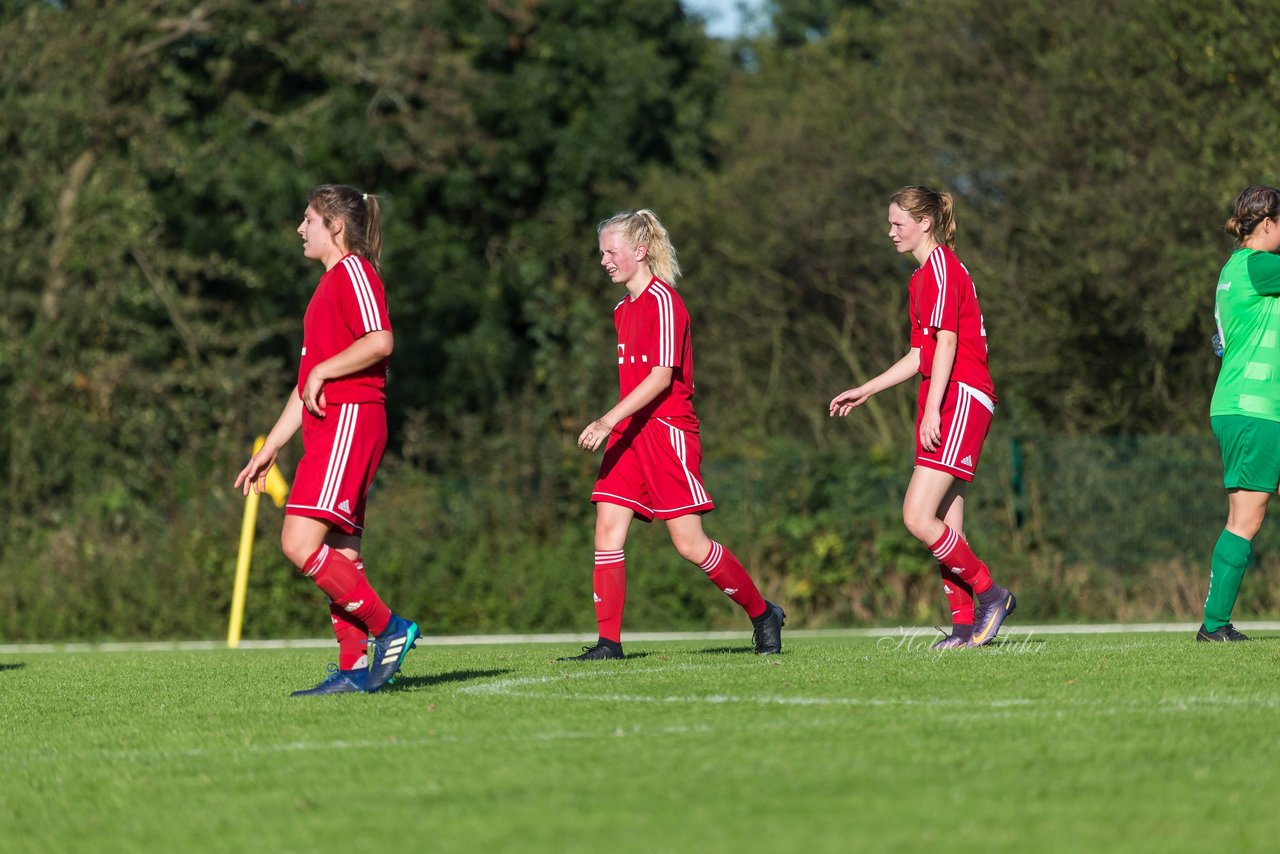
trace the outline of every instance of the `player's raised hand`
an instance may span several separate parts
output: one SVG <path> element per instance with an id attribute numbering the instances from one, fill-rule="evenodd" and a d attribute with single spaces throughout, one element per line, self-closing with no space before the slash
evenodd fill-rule
<path id="1" fill-rule="evenodd" d="M 597 450 L 609 436 L 612 430 L 612 426 L 602 419 L 597 419 L 589 424 L 581 433 L 577 441 L 578 446 L 584 450 L 593 451 Z"/>
<path id="2" fill-rule="evenodd" d="M 834 397 L 829 404 L 829 416 L 846 416 L 854 408 L 862 404 L 872 396 L 872 392 L 867 391 L 863 385 L 842 392 Z"/>

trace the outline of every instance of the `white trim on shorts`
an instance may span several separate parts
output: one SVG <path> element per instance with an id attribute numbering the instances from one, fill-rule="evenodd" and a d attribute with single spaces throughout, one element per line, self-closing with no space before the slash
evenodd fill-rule
<path id="1" fill-rule="evenodd" d="M 957 399 L 950 425 L 947 431 L 947 439 L 937 460 L 930 460 L 935 464 L 969 475 L 973 474 L 976 467 L 963 468 L 957 464 L 957 457 L 961 448 L 964 434 L 961 428 L 967 424 L 971 405 L 975 402 L 987 409 L 990 414 L 994 415 L 995 404 L 985 393 L 965 383 L 957 381 Z"/>
<path id="2" fill-rule="evenodd" d="M 661 421 L 667 427 L 672 448 L 681 466 L 691 493 L 692 504 L 661 511 L 667 513 L 712 502 L 699 478 L 690 471 L 687 460 L 687 449 L 684 431 L 665 422 Z"/>

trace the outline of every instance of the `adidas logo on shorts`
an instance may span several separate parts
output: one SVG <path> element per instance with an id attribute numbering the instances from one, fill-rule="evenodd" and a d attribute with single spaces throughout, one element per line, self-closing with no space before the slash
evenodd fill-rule
<path id="1" fill-rule="evenodd" d="M 351 509 L 349 501 L 344 498 L 338 505 L 338 509 L 345 513 L 350 513 Z"/>
<path id="2" fill-rule="evenodd" d="M 973 466 L 973 460 L 971 455 L 967 455 L 960 460 L 961 464 L 967 466 Z"/>

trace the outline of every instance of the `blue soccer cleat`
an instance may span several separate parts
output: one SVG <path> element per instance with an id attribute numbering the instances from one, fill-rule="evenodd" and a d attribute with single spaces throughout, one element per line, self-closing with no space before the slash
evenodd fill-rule
<path id="1" fill-rule="evenodd" d="M 931 645 L 930 649 L 937 650 L 943 650 L 960 648 L 964 648 L 970 646 L 971 636 L 965 636 L 949 633 L 939 627 L 934 627 L 943 634 L 943 638 L 937 641 Z"/>
<path id="2" fill-rule="evenodd" d="M 988 606 L 979 606 L 979 612 L 976 616 L 973 635 L 970 641 L 969 646 L 982 646 L 988 643 L 996 637 L 1000 628 L 1007 617 L 1016 609 L 1017 601 L 1012 593 L 1002 588 L 998 588 L 1000 592 L 998 598 Z"/>
<path id="3" fill-rule="evenodd" d="M 311 689 L 295 691 L 290 695 L 295 697 L 358 692 L 364 692 L 368 668 L 363 668 L 348 670 L 341 670 L 337 664 L 328 664 L 329 675 L 320 683 Z"/>
<path id="4" fill-rule="evenodd" d="M 420 636 L 419 628 L 416 623 L 404 619 L 393 614 L 389 623 L 382 633 L 375 638 L 374 649 L 370 662 L 365 688 L 366 692 L 375 692 L 392 679 L 398 671 L 408 651 L 416 646 L 416 641 Z"/>

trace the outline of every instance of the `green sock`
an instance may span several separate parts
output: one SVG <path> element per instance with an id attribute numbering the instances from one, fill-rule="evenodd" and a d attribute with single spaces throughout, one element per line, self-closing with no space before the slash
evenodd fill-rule
<path id="1" fill-rule="evenodd" d="M 1210 632 L 1217 631 L 1229 623 L 1241 583 L 1252 553 L 1252 542 L 1224 529 L 1213 551 L 1209 589 L 1204 608 L 1204 628 Z"/>

